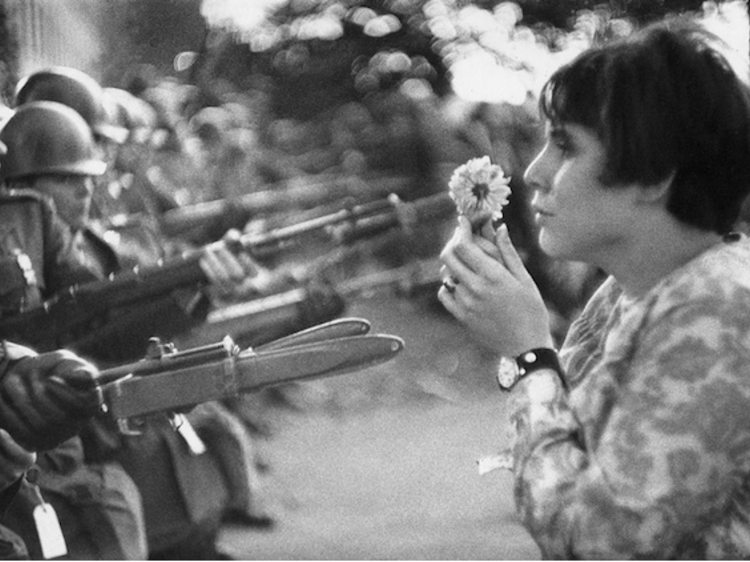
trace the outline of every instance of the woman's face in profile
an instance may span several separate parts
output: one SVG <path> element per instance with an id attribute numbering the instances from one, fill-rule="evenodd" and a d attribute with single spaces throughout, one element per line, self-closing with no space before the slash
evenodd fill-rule
<path id="1" fill-rule="evenodd" d="M 632 221 L 627 219 L 632 211 L 634 186 L 608 186 L 599 181 L 606 164 L 606 152 L 603 144 L 591 129 L 571 123 L 547 123 L 544 146 L 526 171 L 524 178 L 526 185 L 535 191 L 532 203 L 539 231 L 539 245 L 551 257 L 602 265 L 602 259 L 614 252 L 632 227 Z"/>

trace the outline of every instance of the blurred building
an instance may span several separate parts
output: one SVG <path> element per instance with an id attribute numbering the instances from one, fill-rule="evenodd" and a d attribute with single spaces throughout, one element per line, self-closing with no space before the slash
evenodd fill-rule
<path id="1" fill-rule="evenodd" d="M 82 70 L 96 73 L 102 49 L 101 33 L 98 24 L 97 5 L 101 6 L 102 2 L 95 0 L 66 0 L 62 2 L 58 0 L 5 0 L 8 12 L 17 31 L 18 48 L 18 72 L 22 76 L 44 66 L 55 65 L 73 66 Z"/>
<path id="2" fill-rule="evenodd" d="M 40 68 L 55 65 L 71 66 L 86 72 L 107 85 L 115 85 L 129 67 L 144 64 L 152 65 L 165 74 L 174 73 L 174 59 L 180 52 L 199 49 L 205 34 L 205 21 L 200 12 L 201 0 L 0 0 L 0 4 L 5 16 L 5 48 L 3 52 L 4 82 L 13 81 Z"/>

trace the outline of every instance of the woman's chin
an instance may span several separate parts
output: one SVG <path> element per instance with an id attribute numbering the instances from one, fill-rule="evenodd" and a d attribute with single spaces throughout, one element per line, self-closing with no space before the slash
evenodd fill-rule
<path id="1" fill-rule="evenodd" d="M 543 252 L 550 257 L 556 259 L 575 260 L 572 256 L 571 247 L 562 240 L 550 234 L 546 229 L 542 229 L 539 234 L 539 245 Z"/>
<path id="2" fill-rule="evenodd" d="M 559 257 L 557 254 L 559 250 L 559 245 L 546 229 L 542 228 L 539 232 L 538 241 L 539 245 L 543 252 L 551 257 L 555 258 Z"/>

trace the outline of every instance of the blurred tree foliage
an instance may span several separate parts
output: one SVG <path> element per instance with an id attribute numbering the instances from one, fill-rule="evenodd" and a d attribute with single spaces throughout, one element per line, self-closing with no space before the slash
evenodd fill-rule
<path id="1" fill-rule="evenodd" d="M 437 95 L 442 96 L 450 91 L 449 74 L 445 58 L 444 42 L 452 40 L 437 36 L 427 14 L 443 9 L 449 18 L 468 5 L 491 11 L 500 4 L 500 0 L 339 0 L 289 0 L 273 11 L 259 31 L 249 34 L 233 29 L 214 28 L 209 34 L 193 79 L 220 98 L 224 87 L 257 88 L 259 83 L 272 90 L 277 115 L 304 119 L 352 99 L 359 99 L 375 91 L 387 90 L 409 78 L 426 80 Z M 670 13 L 700 9 L 703 0 L 531 0 L 520 0 L 516 2 L 524 15 L 518 24 L 534 28 L 556 28 L 569 31 L 581 10 L 606 10 L 612 18 L 626 18 L 637 23 L 647 22 Z"/>
<path id="2" fill-rule="evenodd" d="M 283 122 L 305 122 L 346 140 L 328 153 L 338 164 L 347 153 L 361 154 L 366 170 L 384 170 L 415 179 L 419 196 L 444 188 L 447 171 L 471 157 L 488 153 L 512 177 L 514 195 L 504 217 L 534 279 L 560 318 L 559 334 L 563 334 L 567 323 L 600 277 L 588 268 L 576 270 L 547 258 L 537 245 L 527 191 L 522 189 L 522 173 L 537 148 L 541 135 L 530 94 L 547 71 L 577 49 L 600 40 L 627 34 L 632 28 L 670 13 L 701 10 L 702 0 L 523 0 L 514 3 L 488 0 L 286 0 L 251 30 L 221 19 L 211 28 L 191 80 L 218 106 L 238 91 L 264 90 L 275 118 Z M 453 96 L 461 63 L 471 60 L 464 75 L 472 81 L 490 83 L 486 98 Z M 439 250 L 442 232 L 437 231 L 419 245 L 427 253 Z M 514 88 L 516 82 L 518 93 L 509 104 L 490 98 L 500 90 L 504 95 Z M 306 153 L 323 163 L 321 142 Z M 418 245 L 412 236 L 397 247 L 410 248 Z M 301 128 L 292 128 L 289 137 L 301 138 Z M 476 58 L 491 62 L 488 66 L 473 65 Z M 337 130 L 342 123 L 348 123 L 344 134 Z"/>
<path id="3" fill-rule="evenodd" d="M 103 32 L 102 79 L 105 84 L 122 87 L 127 77 L 122 74 L 141 65 L 153 65 L 161 74 L 168 75 L 174 74 L 173 59 L 178 52 L 198 49 L 203 41 L 206 33 L 205 21 L 200 12 L 201 0 L 120 0 L 109 2 L 101 8 L 100 19 Z"/>
<path id="4" fill-rule="evenodd" d="M 700 8 L 704 0 L 610 0 L 606 2 L 599 0 L 522 0 L 518 1 L 524 12 L 524 23 L 531 24 L 541 22 L 561 28 L 569 26 L 571 19 L 580 9 L 593 9 L 604 6 L 610 10 L 614 17 L 628 17 L 643 23 L 657 19 L 671 13 L 696 10 Z M 498 4 L 497 2 L 486 1 L 481 4 L 488 5 Z"/>

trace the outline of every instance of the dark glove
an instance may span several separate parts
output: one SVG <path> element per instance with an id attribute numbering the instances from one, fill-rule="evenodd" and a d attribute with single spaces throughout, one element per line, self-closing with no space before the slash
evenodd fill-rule
<path id="1" fill-rule="evenodd" d="M 36 461 L 36 454 L 23 448 L 11 437 L 7 431 L 0 429 L 0 491 L 5 490 L 21 477 Z"/>
<path id="2" fill-rule="evenodd" d="M 60 350 L 37 355 L 31 355 L 17 350 L 32 351 L 4 342 L 8 361 L 4 374 L 0 380 L 0 427 L 6 430 L 18 444 L 31 451 L 40 451 L 50 449 L 77 434 L 85 422 L 100 410 L 102 402 L 101 390 L 95 382 L 99 372 L 93 365 L 67 350 Z"/>
<path id="3" fill-rule="evenodd" d="M 346 308 L 346 303 L 342 296 L 328 283 L 311 283 L 307 288 L 306 297 L 299 305 L 298 320 L 298 329 L 302 329 L 320 324 L 334 319 L 340 316 Z"/>

